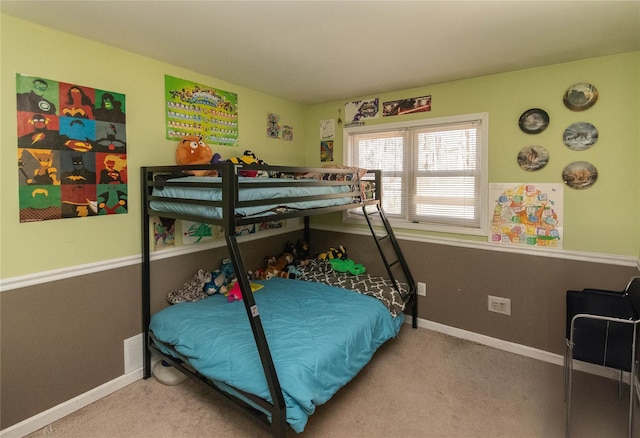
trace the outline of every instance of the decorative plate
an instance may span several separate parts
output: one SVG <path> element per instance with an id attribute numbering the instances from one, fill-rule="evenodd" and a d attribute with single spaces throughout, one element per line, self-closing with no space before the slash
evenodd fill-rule
<path id="1" fill-rule="evenodd" d="M 563 97 L 563 101 L 566 107 L 574 111 L 582 111 L 588 109 L 596 103 L 598 96 L 598 91 L 594 85 L 587 83 L 577 83 L 567 89 Z"/>
<path id="2" fill-rule="evenodd" d="M 598 139 L 598 130 L 594 125 L 584 122 L 579 122 L 571 125 L 563 132 L 563 143 L 572 150 L 581 151 L 591 148 L 595 144 Z"/>
<path id="3" fill-rule="evenodd" d="M 522 131 L 529 134 L 536 134 L 541 132 L 548 126 L 549 122 L 549 117 L 547 113 L 542 109 L 534 108 L 526 111 L 521 115 L 519 121 L 519 125 Z"/>
<path id="4" fill-rule="evenodd" d="M 540 169 L 547 165 L 549 158 L 549 152 L 542 146 L 538 145 L 526 146 L 518 153 L 517 158 L 518 164 L 523 170 L 530 171 L 535 171 Z"/>
<path id="5" fill-rule="evenodd" d="M 570 187 L 576 189 L 585 189 L 591 186 L 596 182 L 598 175 L 597 169 L 590 163 L 583 161 L 573 162 L 565 167 L 562 172 L 562 180 Z"/>

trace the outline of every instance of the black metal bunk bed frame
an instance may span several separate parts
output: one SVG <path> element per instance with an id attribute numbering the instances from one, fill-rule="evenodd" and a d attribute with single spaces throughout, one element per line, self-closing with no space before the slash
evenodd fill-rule
<path id="1" fill-rule="evenodd" d="M 403 280 L 409 286 L 406 307 L 411 309 L 412 327 L 417 329 L 417 302 L 416 285 L 390 224 L 381 206 L 381 172 L 377 170 L 368 171 L 367 175 L 373 175 L 373 188 L 366 193 L 360 190 L 360 177 L 353 180 L 306 182 L 297 184 L 334 185 L 356 186 L 347 193 L 278 198 L 281 203 L 324 199 L 351 196 L 359 198 L 361 202 L 342 205 L 284 212 L 269 216 L 253 217 L 240 217 L 235 214 L 236 209 L 244 206 L 273 204 L 274 200 L 240 201 L 238 195 L 241 184 L 238 177 L 242 171 L 263 171 L 289 174 L 317 173 L 322 174 L 353 174 L 353 169 L 325 168 L 311 168 L 276 166 L 250 165 L 238 166 L 228 161 L 214 165 L 176 166 L 153 166 L 141 168 L 142 192 L 142 296 L 144 344 L 143 356 L 144 364 L 143 379 L 151 378 L 151 347 L 164 360 L 188 376 L 204 383 L 229 399 L 249 413 L 260 424 L 270 430 L 273 436 L 285 437 L 287 432 L 286 407 L 279 381 L 247 275 L 236 275 L 267 381 L 272 403 L 253 395 L 234 388 L 241 395 L 266 411 L 267 415 L 242 399 L 223 390 L 183 362 L 163 353 L 153 345 L 153 335 L 149 330 L 151 311 L 150 217 L 155 216 L 221 225 L 224 229 L 226 244 L 236 273 L 247 273 L 235 232 L 238 226 L 260 223 L 270 219 L 280 220 L 304 216 L 304 238 L 309 241 L 309 216 L 357 208 L 361 208 L 392 284 L 398 289 L 398 278 Z M 160 213 L 152 210 L 149 203 L 155 199 L 170 202 L 179 202 L 184 200 L 152 196 L 153 188 L 173 185 L 196 187 L 216 187 L 222 190 L 222 201 L 203 201 L 189 200 L 190 204 L 205 205 L 222 209 L 222 219 L 205 220 L 201 217 L 182 214 Z M 192 182 L 167 182 L 168 176 L 184 176 L 195 170 L 216 170 L 221 177 L 221 182 L 214 183 Z M 296 185 L 295 181 L 285 183 L 270 181 L 266 177 L 263 182 L 251 182 L 251 188 L 287 186 Z M 383 224 L 383 231 L 376 231 L 373 219 L 376 215 Z M 159 182 L 156 175 L 164 175 Z M 373 210 L 366 207 L 374 206 Z"/>

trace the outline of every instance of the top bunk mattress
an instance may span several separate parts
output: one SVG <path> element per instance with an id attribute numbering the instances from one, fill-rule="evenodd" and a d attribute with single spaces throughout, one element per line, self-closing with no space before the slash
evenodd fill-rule
<path id="1" fill-rule="evenodd" d="M 245 217 L 270 216 L 280 212 L 350 204 L 361 201 L 359 196 L 353 196 L 353 185 L 318 185 L 318 180 L 312 179 L 267 178 L 238 177 L 239 188 L 238 193 L 238 202 L 245 202 L 267 200 L 273 200 L 273 203 L 241 206 L 235 209 L 235 215 Z M 222 207 L 190 203 L 191 200 L 202 201 L 219 202 L 223 200 L 223 192 L 222 187 L 183 187 L 172 185 L 153 188 L 152 196 L 184 200 L 184 202 L 154 200 L 150 202 L 150 208 L 158 213 L 167 213 L 197 216 L 208 219 L 218 220 L 222 219 Z M 189 183 L 222 183 L 222 177 L 212 177 L 189 176 L 169 179 L 166 182 Z M 286 199 L 324 195 L 342 194 L 348 194 L 348 196 L 321 199 L 301 200 L 290 202 Z M 277 183 L 272 187 L 264 187 L 264 182 Z M 250 187 L 254 184 L 260 184 L 260 187 Z"/>

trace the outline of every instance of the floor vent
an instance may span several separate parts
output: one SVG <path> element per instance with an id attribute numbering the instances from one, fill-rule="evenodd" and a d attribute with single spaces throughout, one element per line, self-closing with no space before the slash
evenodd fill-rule
<path id="1" fill-rule="evenodd" d="M 124 340 L 124 374 L 128 374 L 132 372 L 140 370 L 143 366 L 143 333 Z"/>

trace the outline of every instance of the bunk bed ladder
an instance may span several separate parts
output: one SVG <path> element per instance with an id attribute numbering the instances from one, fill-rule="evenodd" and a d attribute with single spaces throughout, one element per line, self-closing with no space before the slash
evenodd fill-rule
<path id="1" fill-rule="evenodd" d="M 412 327 L 417 329 L 417 306 L 416 285 L 406 260 L 403 255 L 397 239 L 380 203 L 375 203 L 375 209 L 363 205 L 363 212 L 381 257 L 386 269 L 387 273 L 395 288 L 399 293 L 398 281 L 394 272 L 398 273 L 398 267 L 400 271 L 399 273 L 403 278 L 399 280 L 406 281 L 410 289 L 410 299 L 407 305 L 411 307 L 412 319 Z M 378 216 L 384 228 L 378 232 L 374 226 L 373 221 L 373 216 Z M 386 244 L 387 240 L 390 244 Z"/>

